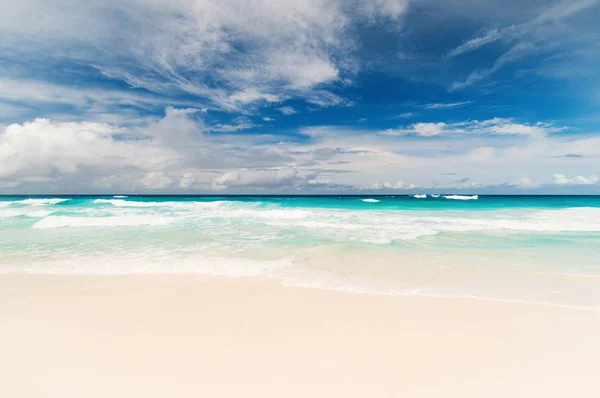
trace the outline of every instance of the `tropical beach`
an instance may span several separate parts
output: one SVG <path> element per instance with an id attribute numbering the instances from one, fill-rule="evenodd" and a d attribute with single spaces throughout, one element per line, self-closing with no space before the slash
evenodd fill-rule
<path id="1" fill-rule="evenodd" d="M 6 376 L 0 394 L 19 397 L 144 396 L 345 396 L 475 397 L 586 396 L 600 389 L 595 373 L 600 355 L 600 268 L 596 257 L 600 211 L 599 197 L 503 197 L 416 194 L 412 196 L 266 197 L 176 197 L 120 196 L 8 197 L 0 199 L 0 244 L 1 346 L 0 373 Z"/>
<path id="2" fill-rule="evenodd" d="M 600 398 L 600 77 L 600 0 L 55 0 L 0 0 L 0 398 L 316 397 L 485 398 Z"/>

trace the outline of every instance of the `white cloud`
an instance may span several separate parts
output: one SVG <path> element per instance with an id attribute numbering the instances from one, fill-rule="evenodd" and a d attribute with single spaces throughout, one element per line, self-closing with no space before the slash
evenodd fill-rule
<path id="1" fill-rule="evenodd" d="M 278 95 L 270 94 L 261 92 L 256 88 L 247 88 L 229 96 L 229 100 L 235 103 L 246 104 L 262 100 L 272 103 L 281 101 L 281 97 Z"/>
<path id="2" fill-rule="evenodd" d="M 404 14 L 408 7 L 408 0 L 362 0 L 360 3 L 359 8 L 369 19 L 374 20 L 380 17 L 387 17 L 395 20 Z"/>
<path id="3" fill-rule="evenodd" d="M 374 181 L 380 181 L 374 188 L 391 190 L 430 189 L 435 190 L 439 187 L 505 191 L 520 189 L 524 192 L 554 183 L 551 173 L 559 167 L 565 173 L 554 178 L 564 184 L 591 184 L 598 181 L 596 176 L 582 177 L 595 167 L 600 156 L 600 138 L 550 133 L 560 128 L 542 122 L 529 124 L 510 119 L 494 119 L 445 124 L 434 138 L 417 134 L 414 127 L 401 130 L 398 136 L 356 128 L 317 126 L 301 130 L 302 140 L 279 140 L 280 137 L 262 134 L 202 134 L 207 130 L 195 108 L 167 108 L 164 117 L 146 120 L 142 126 L 133 127 L 94 122 L 69 122 L 41 119 L 9 126 L 0 131 L 0 186 L 4 192 L 124 192 L 206 192 L 212 189 L 245 192 L 267 189 L 283 192 L 317 192 L 372 188 Z M 431 135 L 430 127 L 420 129 Z M 411 182 L 398 181 L 399 176 Z M 527 169 L 527 178 L 521 175 Z"/>
<path id="4" fill-rule="evenodd" d="M 30 104 L 43 103 L 55 103 L 72 105 L 83 109 L 90 108 L 103 109 L 111 106 L 126 105 L 132 105 L 141 108 L 154 107 L 158 106 L 163 107 L 165 102 L 169 102 L 175 105 L 186 105 L 186 102 L 174 100 L 167 101 L 163 98 L 152 96 L 135 94 L 121 91 L 111 90 L 69 87 L 36 80 L 0 77 L 0 99 Z"/>
<path id="5" fill-rule="evenodd" d="M 463 102 L 445 103 L 435 103 L 427 104 L 425 105 L 425 109 L 446 109 L 462 107 L 466 105 L 468 105 L 474 103 L 474 101 L 461 101 Z"/>
<path id="6" fill-rule="evenodd" d="M 298 113 L 297 110 L 290 106 L 284 106 L 276 109 L 285 115 L 292 115 Z"/>
<path id="7" fill-rule="evenodd" d="M 424 136 L 433 136 L 438 135 L 443 133 L 445 127 L 447 126 L 446 123 L 441 122 L 437 123 L 419 123 L 412 125 L 412 130 L 419 135 Z"/>
<path id="8" fill-rule="evenodd" d="M 575 14 L 598 4 L 598 0 L 563 0 L 546 9 L 535 18 L 533 22 L 538 23 L 549 22 L 547 21 L 554 22 L 568 18 Z"/>
<path id="9" fill-rule="evenodd" d="M 284 169 L 264 170 L 257 170 L 245 169 L 230 171 L 214 179 L 212 184 L 213 190 L 220 190 L 228 188 L 253 187 L 279 187 L 283 185 L 289 185 L 296 180 L 298 173 L 297 169 L 293 168 L 282 168 Z"/>
<path id="10" fill-rule="evenodd" d="M 173 180 L 167 173 L 160 171 L 153 171 L 147 173 L 140 181 L 142 185 L 148 188 L 153 189 L 164 189 L 173 186 Z"/>
<path id="11" fill-rule="evenodd" d="M 492 42 L 499 40 L 509 35 L 516 30 L 516 27 L 513 25 L 502 29 L 494 28 L 490 30 L 483 35 L 469 40 L 460 45 L 448 53 L 448 57 L 453 57 L 459 55 L 463 53 L 472 51 Z"/>
<path id="12" fill-rule="evenodd" d="M 471 189 L 493 189 L 497 188 L 520 189 L 531 189 L 540 187 L 542 185 L 540 183 L 531 179 L 527 177 L 521 177 L 514 180 L 505 181 L 493 183 L 481 183 L 474 180 L 470 178 L 466 178 L 462 179 L 445 188 L 460 189 L 466 190 Z"/>
<path id="13" fill-rule="evenodd" d="M 555 184 L 578 184 L 589 185 L 598 183 L 600 181 L 600 177 L 597 175 L 592 175 L 588 177 L 577 175 L 568 178 L 565 174 L 554 174 L 553 177 Z"/>
<path id="14" fill-rule="evenodd" d="M 239 111 L 246 105 L 257 103 L 276 103 L 290 97 L 309 98 L 313 104 L 330 106 L 344 101 L 325 96 L 324 84 L 345 80 L 344 75 L 355 73 L 359 64 L 353 57 L 352 22 L 377 16 L 397 18 L 406 11 L 406 1 L 378 0 L 374 1 L 310 0 L 295 2 L 235 0 L 155 0 L 151 1 L 131 0 L 116 1 L 92 0 L 85 1 L 63 0 L 58 4 L 36 0 L 4 3 L 0 20 L 1 50 L 22 60 L 43 58 L 47 62 L 70 60 L 96 69 L 109 77 L 123 80 L 133 86 L 164 94 L 183 92 L 206 99 L 222 109 Z M 72 94 L 61 90 L 44 90 L 45 100 L 63 100 Z M 321 95 L 315 95 L 314 89 L 321 90 Z"/>
<path id="15" fill-rule="evenodd" d="M 332 182 L 328 179 L 320 178 L 315 178 L 307 181 L 308 184 L 315 185 L 326 185 L 331 183 Z"/>
<path id="16" fill-rule="evenodd" d="M 449 89 L 451 91 L 462 89 L 485 79 L 497 72 L 506 65 L 516 61 L 526 56 L 533 54 L 535 50 L 535 46 L 529 42 L 521 42 L 516 44 L 498 58 L 495 61 L 492 66 L 486 69 L 479 69 L 471 72 L 464 81 L 460 81 L 458 80 L 453 82 Z"/>
<path id="17" fill-rule="evenodd" d="M 386 189 L 391 190 L 410 190 L 418 188 L 418 186 L 414 184 L 405 184 L 403 180 L 399 180 L 395 183 L 391 183 L 387 181 L 386 181 L 382 183 L 377 182 L 371 186 L 371 189 L 378 190 Z"/>
<path id="18" fill-rule="evenodd" d="M 315 54 L 312 50 L 305 53 L 283 51 L 279 51 L 271 56 L 270 61 L 270 69 L 269 73 L 282 79 L 289 82 L 290 88 L 295 89 L 302 90 L 311 88 L 316 85 L 333 81 L 338 80 L 340 72 L 336 66 L 324 55 Z"/>
<path id="19" fill-rule="evenodd" d="M 552 5 L 542 11 L 534 18 L 524 23 L 500 28 L 495 27 L 489 30 L 482 35 L 468 40 L 449 52 L 447 55 L 451 57 L 475 50 L 485 45 L 501 39 L 514 38 L 532 33 L 544 23 L 560 21 L 597 4 L 599 0 L 563 0 Z"/>
<path id="20" fill-rule="evenodd" d="M 247 117 L 239 117 L 234 120 L 232 124 L 216 124 L 208 129 L 212 131 L 223 132 L 233 132 L 253 128 L 257 126 Z"/>
<path id="21" fill-rule="evenodd" d="M 354 105 L 354 103 L 330 92 L 323 90 L 313 90 L 310 94 L 306 95 L 305 98 L 306 102 L 322 107 L 339 106 L 349 106 Z"/>
<path id="22" fill-rule="evenodd" d="M 511 185 L 522 188 L 532 188 L 539 187 L 541 184 L 538 182 L 526 177 L 522 177 L 514 181 L 509 182 L 509 185 Z"/>
<path id="23" fill-rule="evenodd" d="M 448 124 L 443 122 L 423 122 L 413 124 L 405 128 L 389 129 L 383 132 L 383 134 L 390 135 L 401 135 L 412 134 L 427 137 L 443 135 L 469 134 L 470 135 L 504 135 L 527 136 L 534 138 L 539 138 L 555 132 L 564 131 L 567 127 L 561 127 L 546 123 L 539 122 L 534 124 L 518 123 L 513 119 L 505 118 L 494 118 L 482 121 L 475 120 Z"/>
<path id="24" fill-rule="evenodd" d="M 466 41 L 449 52 L 446 56 L 453 57 L 475 50 L 490 43 L 502 40 L 511 44 L 511 48 L 497 59 L 491 67 L 472 71 L 464 80 L 455 80 L 449 88 L 451 91 L 465 88 L 486 79 L 497 72 L 508 64 L 535 54 L 543 53 L 544 49 L 555 50 L 559 45 L 563 45 L 570 39 L 569 35 L 564 35 L 561 29 L 557 29 L 558 24 L 564 22 L 572 16 L 598 4 L 598 0 L 564 0 L 550 4 L 534 17 L 525 22 L 510 25 L 502 28 L 494 27 L 483 34 Z M 567 46 L 572 48 L 572 42 Z"/>
<path id="25" fill-rule="evenodd" d="M 122 131 L 107 124 L 90 122 L 70 123 L 53 122 L 46 119 L 38 119 L 21 125 L 15 124 L 8 126 L 0 137 L 0 179 L 18 182 L 26 182 L 41 178 L 54 180 L 85 172 L 103 172 L 113 168 L 146 170 L 163 169 L 179 160 L 180 155 L 171 149 L 154 145 L 150 142 L 137 142 L 117 140 L 114 136 Z"/>

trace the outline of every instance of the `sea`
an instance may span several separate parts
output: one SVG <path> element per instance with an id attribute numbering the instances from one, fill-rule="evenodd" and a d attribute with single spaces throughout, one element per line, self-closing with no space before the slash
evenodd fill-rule
<path id="1" fill-rule="evenodd" d="M 80 275 L 177 274 L 221 275 L 228 277 L 263 277 L 277 279 L 281 284 L 373 294 L 442 296 L 530 302 L 595 310 L 600 309 L 600 196 L 504 196 L 415 194 L 400 196 L 144 196 L 128 195 L 92 196 L 0 196 L 0 273 Z"/>

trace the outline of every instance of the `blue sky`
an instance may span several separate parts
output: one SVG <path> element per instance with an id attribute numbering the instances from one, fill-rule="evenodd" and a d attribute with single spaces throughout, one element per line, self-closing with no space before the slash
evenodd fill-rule
<path id="1" fill-rule="evenodd" d="M 600 5 L 598 0 L 464 1 L 418 0 L 310 0 L 299 2 L 268 0 L 86 0 L 24 0 L 3 4 L 0 19 L 0 193 L 395 193 L 444 192 L 487 193 L 600 193 L 600 67 Z"/>

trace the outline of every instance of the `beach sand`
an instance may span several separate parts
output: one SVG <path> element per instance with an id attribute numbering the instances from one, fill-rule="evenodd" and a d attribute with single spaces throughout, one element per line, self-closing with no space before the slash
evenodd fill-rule
<path id="1" fill-rule="evenodd" d="M 109 397 L 474 397 L 600 397 L 600 312 L 547 306 L 476 299 L 382 296 L 280 286 L 277 282 L 263 279 L 190 276 L 81 276 L 0 275 L 0 396 L 9 398 L 40 397 L 74 398 Z"/>

